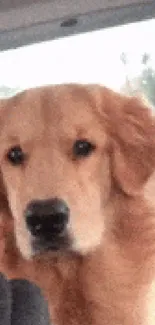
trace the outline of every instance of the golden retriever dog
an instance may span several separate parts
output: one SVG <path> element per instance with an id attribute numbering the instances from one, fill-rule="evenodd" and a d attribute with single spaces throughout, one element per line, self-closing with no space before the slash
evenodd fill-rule
<path id="1" fill-rule="evenodd" d="M 104 87 L 93 85 L 83 85 L 71 84 L 67 85 L 46 86 L 28 90 L 0 102 L 0 271 L 5 273 L 8 278 L 26 278 L 38 284 L 42 289 L 48 301 L 53 325 L 155 325 L 155 210 L 148 197 L 147 183 L 155 169 L 155 121 L 146 105 L 138 99 L 126 97 Z"/>

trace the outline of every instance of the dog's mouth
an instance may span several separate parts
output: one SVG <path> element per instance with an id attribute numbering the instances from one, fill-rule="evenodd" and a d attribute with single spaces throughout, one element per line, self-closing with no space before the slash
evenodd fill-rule
<path id="1" fill-rule="evenodd" d="M 31 243 L 32 247 L 33 255 L 34 256 L 46 253 L 46 252 L 50 252 L 52 253 L 69 251 L 71 246 L 71 241 L 67 235 L 63 235 L 65 236 L 52 236 L 50 239 L 46 240 L 42 238 L 33 238 Z"/>

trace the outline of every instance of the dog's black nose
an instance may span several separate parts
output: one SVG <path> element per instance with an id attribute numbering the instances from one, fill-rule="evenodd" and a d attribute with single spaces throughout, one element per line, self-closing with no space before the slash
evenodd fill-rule
<path id="1" fill-rule="evenodd" d="M 60 199 L 56 198 L 52 199 L 46 200 L 41 200 L 31 201 L 28 205 L 25 212 L 26 222 L 31 234 L 37 237 L 42 238 L 46 240 L 50 240 L 52 236 L 56 236 L 61 234 L 65 229 L 68 221 L 69 215 L 69 209 L 64 201 Z"/>

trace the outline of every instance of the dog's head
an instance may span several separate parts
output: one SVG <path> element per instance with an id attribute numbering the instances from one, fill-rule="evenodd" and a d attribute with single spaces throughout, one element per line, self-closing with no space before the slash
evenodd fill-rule
<path id="1" fill-rule="evenodd" d="M 49 251 L 70 251 L 84 254 L 97 247 L 104 238 L 105 222 L 107 217 L 107 207 L 115 191 L 119 191 L 123 195 L 134 196 L 139 194 L 155 166 L 155 124 L 150 112 L 139 100 L 125 97 L 99 86 L 62 85 L 29 90 L 1 102 L 0 117 L 0 164 L 2 201 L 8 203 L 8 209 L 14 221 L 14 228 L 17 245 L 24 257 L 29 258 L 35 255 Z"/>

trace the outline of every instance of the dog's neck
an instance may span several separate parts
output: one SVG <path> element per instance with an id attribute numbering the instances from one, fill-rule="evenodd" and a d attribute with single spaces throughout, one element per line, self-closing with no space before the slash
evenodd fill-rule
<path id="1" fill-rule="evenodd" d="M 95 324 L 95 319 L 99 319 L 97 325 L 104 324 L 104 319 L 106 324 L 128 324 L 128 316 L 130 315 L 129 320 L 129 324 L 147 324 L 147 317 L 153 320 L 154 325 L 155 319 L 148 308 L 153 305 L 155 308 L 155 302 L 152 298 L 154 290 L 155 270 L 155 214 L 154 209 L 150 207 L 143 196 L 130 197 L 124 196 L 122 200 L 122 194 L 118 194 L 113 197 L 112 205 L 106 209 L 109 217 L 107 231 L 105 232 L 103 241 L 98 249 L 80 260 L 75 262 L 75 274 L 73 268 L 71 269 L 77 280 L 77 290 L 81 287 L 81 291 L 86 302 L 87 307 L 92 305 L 93 315 L 90 316 L 93 318 L 93 324 Z M 70 273 L 68 273 L 68 280 L 70 284 Z M 73 275 L 73 284 L 75 279 Z M 149 325 L 152 324 L 149 320 Z"/>
<path id="2" fill-rule="evenodd" d="M 63 324 L 68 324 L 79 325 L 80 323 L 98 325 L 121 325 L 154 324 L 155 320 L 150 306 L 155 303 L 152 299 L 152 291 L 154 294 L 155 264 L 155 225 L 154 214 L 141 197 L 132 198 L 127 197 L 122 200 L 118 194 L 113 201 L 113 208 L 109 208 L 108 230 L 104 234 L 104 238 L 101 244 L 96 250 L 85 256 L 71 255 L 67 256 L 63 256 L 49 260 L 44 264 L 37 261 L 35 274 L 36 280 L 43 288 L 50 302 L 53 319 L 53 323 L 61 325 L 63 319 Z M 148 321 L 148 317 L 152 318 L 154 320 Z M 44 281 L 45 278 L 49 278 L 49 281 Z"/>

